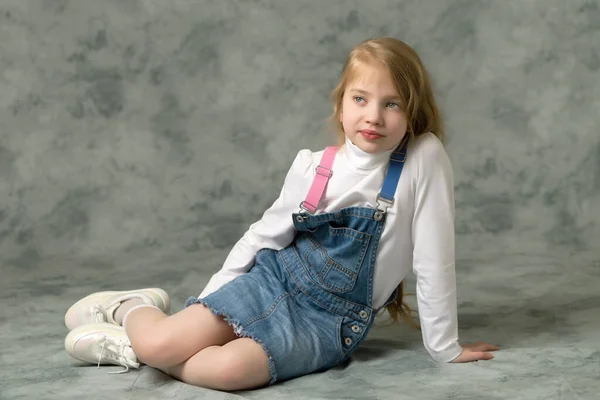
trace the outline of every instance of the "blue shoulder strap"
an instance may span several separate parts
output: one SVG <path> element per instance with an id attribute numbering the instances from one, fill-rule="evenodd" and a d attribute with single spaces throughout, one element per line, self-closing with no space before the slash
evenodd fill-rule
<path id="1" fill-rule="evenodd" d="M 380 220 L 387 209 L 389 207 L 394 203 L 394 196 L 404 164 L 407 154 L 407 150 L 409 138 L 407 137 L 402 146 L 398 146 L 391 155 L 382 188 L 377 197 L 377 212 L 375 216 L 376 219 Z M 381 202 L 386 203 L 385 209 L 381 210 Z"/>

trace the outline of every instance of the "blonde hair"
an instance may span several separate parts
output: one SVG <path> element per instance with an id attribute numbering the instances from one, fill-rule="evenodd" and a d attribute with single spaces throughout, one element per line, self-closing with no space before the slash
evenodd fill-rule
<path id="1" fill-rule="evenodd" d="M 329 124 L 336 135 L 340 146 L 345 142 L 345 134 L 340 120 L 344 93 L 348 84 L 356 80 L 360 73 L 361 67 L 383 67 L 389 72 L 402 101 L 402 108 L 406 115 L 408 140 L 412 141 L 417 137 L 426 133 L 431 132 L 443 142 L 445 138 L 442 118 L 434 97 L 430 78 L 419 56 L 410 46 L 399 40 L 388 37 L 366 39 L 351 50 L 343 67 L 339 81 L 331 94 L 331 100 L 333 107 L 333 112 L 329 119 Z M 399 284 L 396 300 L 386 307 L 393 321 L 397 322 L 401 319 L 415 327 L 419 327 L 412 315 L 412 310 L 404 301 L 404 280 Z"/>
<path id="2" fill-rule="evenodd" d="M 434 133 L 443 143 L 445 138 L 442 119 L 434 97 L 430 78 L 419 56 L 410 46 L 399 40 L 388 37 L 380 37 L 366 40 L 360 43 L 351 50 L 343 67 L 339 81 L 330 96 L 334 111 L 328 120 L 338 139 L 338 144 L 344 144 L 345 134 L 340 120 L 344 92 L 349 83 L 353 82 L 359 74 L 361 67 L 384 67 L 389 71 L 396 88 L 403 102 L 402 106 L 408 122 L 408 128 L 409 140 L 428 132 Z"/>

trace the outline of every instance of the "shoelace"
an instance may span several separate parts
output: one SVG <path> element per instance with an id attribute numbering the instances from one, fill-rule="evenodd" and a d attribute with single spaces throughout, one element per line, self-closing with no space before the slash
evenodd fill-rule
<path id="1" fill-rule="evenodd" d="M 116 341 L 116 349 L 107 347 L 107 343 L 109 343 L 108 337 L 105 334 L 104 339 L 101 351 L 99 357 L 97 366 L 99 369 L 105 350 L 107 351 L 107 358 L 117 362 L 121 365 L 125 367 L 125 369 L 120 371 L 112 372 L 107 372 L 110 374 L 119 374 L 128 372 L 131 364 L 127 358 L 123 353 L 125 348 L 129 346 L 129 344 L 125 342 L 121 341 Z"/>

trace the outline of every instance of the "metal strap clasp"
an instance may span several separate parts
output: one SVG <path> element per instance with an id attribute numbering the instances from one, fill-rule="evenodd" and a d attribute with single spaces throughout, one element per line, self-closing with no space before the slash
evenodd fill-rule
<path id="1" fill-rule="evenodd" d="M 383 215 L 387 213 L 388 208 L 392 206 L 394 203 L 395 199 L 393 198 L 390 200 L 384 198 L 379 194 L 378 193 L 376 200 L 376 212 L 374 216 L 375 221 L 380 221 L 383 219 Z M 382 203 L 384 203 L 382 208 Z"/>

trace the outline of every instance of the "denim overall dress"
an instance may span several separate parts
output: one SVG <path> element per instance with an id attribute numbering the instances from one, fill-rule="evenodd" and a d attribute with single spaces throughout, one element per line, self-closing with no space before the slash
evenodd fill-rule
<path id="1" fill-rule="evenodd" d="M 212 312 L 223 317 L 231 325 L 238 336 L 251 338 L 261 345 L 268 357 L 270 384 L 315 372 L 326 370 L 347 360 L 365 338 L 374 321 L 377 311 L 372 306 L 374 269 L 378 246 L 386 218 L 386 210 L 394 202 L 394 195 L 406 156 L 407 140 L 391 154 L 381 193 L 377 197 L 377 208 L 349 207 L 333 212 L 314 214 L 316 206 L 309 210 L 301 205 L 302 212 L 293 213 L 292 217 L 297 234 L 292 243 L 282 250 L 262 249 L 257 253 L 254 264 L 249 272 L 236 278 L 202 299 L 191 297 L 185 302 L 185 307 L 198 303 L 206 305 Z M 386 303 L 391 303 L 395 298 L 395 291 Z"/>

